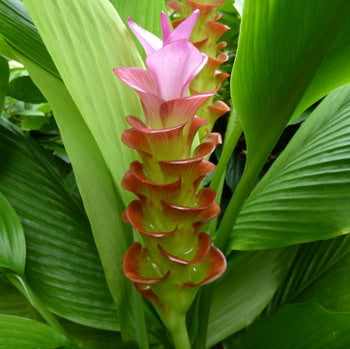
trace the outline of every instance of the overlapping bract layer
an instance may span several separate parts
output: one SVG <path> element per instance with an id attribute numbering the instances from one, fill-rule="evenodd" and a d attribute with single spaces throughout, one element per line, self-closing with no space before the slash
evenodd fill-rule
<path id="1" fill-rule="evenodd" d="M 200 12 L 196 11 L 172 32 L 165 14 L 161 15 L 163 41 L 146 31 L 131 20 L 129 22 L 131 28 L 144 47 L 147 54 L 146 63 L 148 70 L 136 68 L 118 68 L 114 70 L 117 76 L 135 90 L 140 96 L 146 118 L 146 124 L 134 116 L 128 116 L 127 121 L 131 128 L 123 132 L 122 141 L 140 154 L 142 162 L 133 162 L 123 180 L 123 187 L 137 195 L 138 199 L 130 203 L 123 215 L 123 219 L 134 227 L 141 234 L 143 245 L 135 242 L 127 251 L 124 260 L 124 270 L 127 277 L 134 282 L 137 289 L 160 309 L 185 314 L 192 302 L 198 286 L 206 284 L 220 276 L 226 268 L 225 256 L 212 245 L 209 235 L 201 231 L 202 224 L 217 216 L 221 210 L 215 201 L 216 195 L 213 190 L 206 188 L 200 189 L 200 183 L 204 176 L 214 170 L 215 166 L 206 160 L 221 140 L 219 134 L 212 133 L 192 151 L 193 142 L 199 129 L 209 122 L 195 115 L 198 109 L 215 92 L 211 91 L 187 96 L 189 85 L 208 60 L 188 39 Z"/>
<path id="2" fill-rule="evenodd" d="M 185 19 L 195 10 L 200 10 L 200 15 L 196 25 L 191 36 L 191 40 L 197 48 L 208 56 L 208 60 L 204 68 L 193 81 L 190 86 L 191 94 L 195 94 L 199 91 L 208 90 L 219 90 L 222 82 L 229 77 L 229 74 L 218 70 L 221 64 L 228 60 L 228 55 L 221 50 L 228 45 L 225 41 L 218 42 L 222 35 L 231 28 L 217 21 L 222 17 L 216 10 L 225 0 L 185 0 L 180 2 L 176 0 L 168 2 L 168 7 L 179 14 L 180 18 L 173 21 L 173 25 L 177 28 L 177 26 L 181 26 Z M 231 110 L 228 105 L 222 101 L 209 98 L 202 106 L 197 114 L 209 120 L 209 124 L 205 129 L 210 132 L 216 120 Z M 205 135 L 205 131 L 202 131 L 201 135 Z"/>

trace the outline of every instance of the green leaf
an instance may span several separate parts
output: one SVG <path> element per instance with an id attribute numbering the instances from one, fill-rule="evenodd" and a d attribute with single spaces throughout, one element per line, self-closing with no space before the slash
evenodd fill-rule
<path id="1" fill-rule="evenodd" d="M 339 349 L 349 348 L 350 344 L 350 334 L 349 330 L 350 324 L 350 313 L 343 313 L 329 312 L 320 306 L 308 304 L 294 304 L 286 306 L 275 314 L 258 322 L 247 330 L 243 335 L 236 340 L 227 341 L 225 346 L 226 348 L 249 349 L 296 349 L 324 349 L 326 348 Z"/>
<path id="2" fill-rule="evenodd" d="M 313 300 L 313 296 L 318 299 L 322 300 L 321 304 L 332 310 L 343 311 L 347 311 L 350 309 L 346 294 L 349 287 L 349 282 L 338 282 L 337 280 L 344 280 L 348 277 L 347 269 L 350 250 L 350 235 L 346 235 L 334 239 L 305 244 L 300 247 L 286 278 L 281 285 L 268 308 L 268 313 L 274 312 L 280 306 L 300 299 L 305 300 Z M 329 280 L 334 274 L 334 281 Z M 318 285 L 324 285 L 324 287 L 319 287 Z M 323 293 L 328 296 L 323 297 Z M 334 304 L 335 308 L 330 305 Z"/>
<path id="3" fill-rule="evenodd" d="M 224 0 L 224 2 L 220 5 L 219 10 L 228 13 L 233 13 L 234 11 L 234 6 L 236 6 L 236 4 L 233 4 L 237 2 L 237 0 L 234 1 L 230 0 Z"/>
<path id="4" fill-rule="evenodd" d="M 160 19 L 160 15 L 161 11 L 166 11 L 166 8 L 164 0 L 131 0 L 127 1 L 123 0 L 110 0 L 110 1 L 116 9 L 124 23 L 126 23 L 127 18 L 130 17 L 141 26 L 154 34 L 159 37 L 161 37 Z M 143 48 L 141 52 L 143 53 Z"/>
<path id="5" fill-rule="evenodd" d="M 124 348 L 121 339 L 120 334 L 114 332 L 95 329 L 77 324 L 66 320 L 60 319 L 60 322 L 78 347 L 84 349 L 95 349 L 106 348 L 110 349 L 119 348 Z M 35 309 L 31 306 L 26 298 L 4 278 L 0 278 L 0 314 L 25 317 L 40 321 L 42 320 Z"/>
<path id="6" fill-rule="evenodd" d="M 38 313 L 29 303 L 23 295 L 12 285 L 10 283 L 4 275 L 0 279 L 0 314 L 18 316 L 30 318 L 37 320 L 42 320 Z"/>
<path id="7" fill-rule="evenodd" d="M 14 209 L 4 196 L 0 193 L 0 264 L 0 268 L 7 268 L 20 275 L 23 275 L 25 266 L 26 252 L 26 244 L 23 229 L 20 221 Z"/>
<path id="8" fill-rule="evenodd" d="M 334 91 L 323 101 L 303 124 L 286 148 L 256 187 L 245 203 L 234 228 L 231 245 L 231 249 L 264 249 L 331 238 L 350 232 L 350 159 L 349 155 L 350 147 L 350 85 Z"/>
<path id="9" fill-rule="evenodd" d="M 245 160 L 245 156 L 240 153 L 242 152 L 238 151 L 234 151 L 230 159 L 229 163 L 227 167 L 227 173 L 226 171 L 225 181 L 228 187 L 233 191 L 237 185 L 242 175 L 244 168 Z"/>
<path id="10" fill-rule="evenodd" d="M 343 259 L 333 267 L 328 270 L 322 277 L 317 280 L 296 299 L 298 300 L 321 304 L 322 305 L 329 310 L 338 311 L 350 312 L 350 290 L 349 283 L 350 261 L 350 255 Z"/>
<path id="11" fill-rule="evenodd" d="M 4 58 L 0 56 L 0 116 L 2 111 L 4 101 L 7 94 L 8 83 L 9 77 L 9 70 L 8 61 Z"/>
<path id="12" fill-rule="evenodd" d="M 216 285 L 212 302 L 209 321 L 207 345 L 211 347 L 225 338 L 252 323 L 270 301 L 286 274 L 289 268 L 295 253 L 295 248 L 289 248 L 243 254 L 241 257 L 235 258 L 229 264 L 228 270 Z"/>
<path id="13" fill-rule="evenodd" d="M 107 287 L 87 218 L 81 206 L 66 190 L 64 186 L 64 175 L 49 154 L 30 139 L 24 136 L 7 122 L 0 122 L 0 151 L 2 158 L 0 165 L 0 189 L 6 196 L 13 206 L 20 217 L 26 234 L 27 251 L 26 274 L 30 285 L 50 310 L 66 318 L 87 325 L 107 329 L 118 329 L 116 311 Z"/>
<path id="14" fill-rule="evenodd" d="M 53 111 L 63 139 L 67 152 L 72 163 L 78 186 L 93 230 L 94 238 L 100 254 L 107 281 L 113 297 L 116 303 L 121 305 L 120 309 L 123 313 L 122 329 L 125 328 L 123 337 L 139 341 L 141 348 L 146 342 L 144 338 L 145 327 L 142 312 L 142 302 L 140 297 L 129 282 L 124 278 L 122 270 L 122 259 L 125 250 L 132 240 L 132 233 L 130 228 L 121 222 L 120 215 L 124 207 L 119 198 L 115 193 L 115 176 L 111 175 L 93 135 L 86 125 L 77 107 L 63 84 L 51 74 L 47 66 L 41 69 L 39 62 L 47 63 L 45 58 L 46 50 L 43 46 L 38 49 L 39 57 L 27 50 L 24 41 L 19 40 L 18 50 L 27 56 L 20 55 L 17 51 L 18 60 L 25 64 L 29 71 L 32 78 L 53 107 Z M 98 15 L 103 17 L 100 21 L 106 29 L 107 18 L 109 23 L 114 23 L 115 19 L 113 12 L 107 15 L 101 10 L 87 12 L 91 15 Z M 19 28 L 15 26 L 15 37 L 23 37 L 21 32 L 29 28 L 24 27 Z M 28 16 L 25 12 L 26 20 L 26 25 L 31 26 Z M 113 53 L 118 49 L 113 41 Z M 99 6 L 103 3 L 97 4 L 93 2 L 90 6 Z M 108 40 L 113 40 L 109 32 Z M 82 35 L 79 27 L 79 39 Z M 112 139 L 116 140 L 118 136 L 114 135 Z M 90 18 L 87 26 L 91 26 Z M 90 5 L 84 1 L 84 6 Z M 135 109 L 135 102 L 131 106 Z M 129 337 L 125 334 L 129 333 Z"/>
<path id="15" fill-rule="evenodd" d="M 116 9 L 125 25 L 127 22 L 127 18 L 130 17 L 136 22 L 144 28 L 159 37 L 161 37 L 160 19 L 160 15 L 161 11 L 166 11 L 165 3 L 164 0 L 131 0 L 127 1 L 123 0 L 110 0 L 110 1 Z M 142 46 L 135 37 L 133 33 L 131 35 L 134 41 L 142 58 L 145 58 L 146 55 Z"/>
<path id="16" fill-rule="evenodd" d="M 128 168 L 131 161 L 136 158 L 136 152 L 127 147 L 120 141 L 122 133 L 128 127 L 126 123 L 126 115 L 142 116 L 142 112 L 139 99 L 132 89 L 121 82 L 113 73 L 113 68 L 125 66 L 143 66 L 139 54 L 118 14 L 108 0 L 92 1 L 79 0 L 66 2 L 58 1 L 29 0 L 24 2 L 49 52 L 53 59 L 70 94 L 96 141 L 115 182 L 121 196 L 126 204 L 130 199 L 132 195 L 121 188 L 121 180 Z"/>
<path id="17" fill-rule="evenodd" d="M 11 48 L 5 40 L 1 34 L 1 31 L 0 33 L 0 54 L 8 59 L 14 59 L 14 57 L 11 51 Z M 1 12 L 0 14 L 0 20 L 1 18 Z"/>
<path id="18" fill-rule="evenodd" d="M 132 347 L 124 344 L 121 337 L 120 333 L 98 330 L 83 326 L 79 325 L 67 321 L 63 321 L 63 325 L 71 337 L 77 347 L 83 349 L 132 349 Z"/>
<path id="19" fill-rule="evenodd" d="M 350 81 L 350 72 L 348 63 L 350 59 L 350 3 L 346 0 L 325 1 L 311 0 L 307 1 L 301 0 L 288 1 L 274 0 L 264 0 L 257 2 L 253 0 L 245 0 L 239 46 L 232 77 L 232 93 L 242 124 L 246 136 L 248 152 L 248 162 L 254 161 L 261 156 L 265 158 L 281 134 L 284 127 L 292 115 L 297 115 L 331 90 Z"/>
<path id="20" fill-rule="evenodd" d="M 8 44 L 19 52 L 24 56 L 30 59 L 41 67 L 49 72 L 54 76 L 59 77 L 57 70 L 39 35 L 26 10 L 21 0 L 0 0 L 0 33 Z"/>
<path id="21" fill-rule="evenodd" d="M 21 76 L 14 79 L 9 83 L 7 95 L 28 103 L 38 104 L 46 101 L 45 98 L 40 91 L 35 85 L 29 76 Z"/>
<path id="22" fill-rule="evenodd" d="M 132 243 L 132 232 L 130 227 L 121 221 L 120 217 L 124 207 L 116 193 L 111 174 L 105 163 L 97 145 L 91 133 L 87 127 L 75 105 L 61 81 L 51 76 L 30 61 L 22 60 L 34 81 L 44 92 L 47 99 L 52 107 L 66 149 L 72 164 L 77 182 L 92 229 L 104 270 L 107 282 L 113 298 L 118 307 L 118 311 L 123 314 L 122 331 L 125 326 L 124 337 L 127 332 L 130 339 L 139 340 L 139 343 L 144 343 L 145 325 L 142 311 L 142 300 L 132 285 L 124 276 L 122 266 L 122 261 L 125 250 Z"/>
<path id="23" fill-rule="evenodd" d="M 284 0 L 245 0 L 238 49 L 232 74 L 231 93 L 241 121 L 247 144 L 247 163 L 243 176 L 225 213 L 220 229 L 218 246 L 226 249 L 232 224 L 236 219 L 244 201 L 248 197 L 267 158 L 291 117 L 296 116 L 333 89 L 350 81 L 350 71 L 348 63 L 350 59 L 350 3 L 346 0 L 326 0 L 321 2 L 317 0 Z"/>
<path id="24" fill-rule="evenodd" d="M 61 334 L 49 326 L 44 324 L 30 319 L 14 316 L 0 315 L 0 349 L 30 349 L 37 348 L 54 349 L 60 347 L 70 348 L 70 341 Z"/>
<path id="25" fill-rule="evenodd" d="M 271 307 L 272 311 L 282 304 L 288 302 L 307 302 L 320 304 L 329 310 L 350 312 L 350 285 L 349 281 L 350 261 L 350 236 L 346 235 L 335 239 L 308 244 L 301 247 L 294 261 L 288 277 L 276 294 Z"/>
<path id="26" fill-rule="evenodd" d="M 51 121 L 51 117 L 46 115 L 27 115 L 22 118 L 21 126 L 22 130 L 27 131 L 36 130 L 40 130 L 47 124 Z"/>

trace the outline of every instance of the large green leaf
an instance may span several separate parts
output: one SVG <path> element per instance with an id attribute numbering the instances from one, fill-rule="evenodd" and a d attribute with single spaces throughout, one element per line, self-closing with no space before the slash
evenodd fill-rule
<path id="1" fill-rule="evenodd" d="M 348 63 L 350 59 L 350 3 L 346 0 L 326 0 L 321 2 L 317 0 L 287 0 L 264 0 L 257 2 L 253 0 L 245 0 L 239 46 L 232 77 L 232 88 L 233 98 L 242 122 L 247 141 L 248 151 L 248 162 L 252 161 L 273 146 L 291 116 L 300 112 L 331 90 L 350 81 L 350 71 Z"/>
<path id="2" fill-rule="evenodd" d="M 8 59 L 14 59 L 13 52 L 12 54 L 11 48 L 1 34 L 1 31 L 0 34 L 0 51 L 2 56 L 7 58 Z M 0 20 L 1 18 L 1 12 L 0 14 Z"/>
<path id="3" fill-rule="evenodd" d="M 47 52 L 41 41 L 39 46 L 35 52 L 27 48 L 27 43 L 33 42 L 35 48 L 37 34 L 21 2 L 13 0 L 5 0 L 10 3 L 16 2 L 16 6 L 21 8 L 19 12 L 12 6 L 3 10 L 16 15 L 7 23 L 10 28 L 9 39 L 16 40 L 16 59 L 22 62 L 30 72 L 31 76 L 44 94 L 53 108 L 56 121 L 59 127 L 67 152 L 72 163 L 76 179 L 93 232 L 95 241 L 101 258 L 109 288 L 116 303 L 120 304 L 123 314 L 122 330 L 125 329 L 124 334 L 129 332 L 129 339 L 136 339 L 140 337 L 139 342 L 143 343 L 145 327 L 142 312 L 140 297 L 124 277 L 122 270 L 122 259 L 125 250 L 132 240 L 132 234 L 131 229 L 122 224 L 119 217 L 124 207 L 115 193 L 115 186 L 110 172 L 103 158 L 94 138 L 64 85 L 55 77 L 59 75 L 52 72 L 51 61 L 47 60 Z M 0 12 L 0 18 L 9 16 Z M 21 16 L 25 17 L 22 22 Z M 19 54 L 25 51 L 24 55 Z"/>
<path id="4" fill-rule="evenodd" d="M 8 85 L 9 75 L 9 68 L 8 61 L 4 58 L 0 56 L 0 116 L 2 111 L 2 110 L 5 97 L 6 97 Z"/>
<path id="5" fill-rule="evenodd" d="M 165 2 L 164 0 L 131 0 L 127 1 L 123 0 L 109 0 L 115 7 L 124 23 L 126 23 L 127 18 L 130 17 L 140 25 L 144 28 L 153 33 L 157 36 L 161 38 L 160 15 L 161 11 L 166 11 Z M 140 55 L 144 56 L 144 51 L 143 49 L 136 39 L 136 43 L 140 51 Z"/>
<path id="6" fill-rule="evenodd" d="M 23 229 L 20 221 L 14 209 L 4 196 L 0 193 L 0 269 L 3 268 L 8 269 L 20 275 L 24 273 L 26 254 L 26 247 Z"/>
<path id="7" fill-rule="evenodd" d="M 325 273 L 322 277 L 318 279 L 297 298 L 297 300 L 321 304 L 328 309 L 336 311 L 343 311 L 350 312 L 350 288 L 349 284 L 350 264 L 350 257 L 348 254 L 347 257 L 343 259 Z"/>
<path id="8" fill-rule="evenodd" d="M 116 311 L 106 285 L 103 272 L 91 234 L 89 223 L 81 205 L 67 191 L 64 186 L 64 175 L 55 164 L 49 154 L 6 122 L 2 122 L 0 128 L 0 151 L 2 155 L 2 160 L 0 164 L 0 189 L 7 197 L 20 217 L 26 234 L 27 252 L 26 274 L 30 285 L 52 311 L 73 321 L 96 327 L 110 329 L 118 329 Z"/>
<path id="9" fill-rule="evenodd" d="M 330 238 L 350 232 L 350 117 L 350 86 L 346 86 L 333 92 L 321 103 L 304 123 L 287 147 L 256 187 L 245 203 L 235 225 L 232 237 L 231 248 L 236 249 L 261 249 L 294 244 Z"/>
<path id="10" fill-rule="evenodd" d="M 61 334 L 49 326 L 45 324 L 29 319 L 15 316 L 4 315 L 0 315 L 0 349 L 30 349 L 37 348 L 54 349 L 60 347 L 71 348 L 70 341 Z"/>
<path id="11" fill-rule="evenodd" d="M 349 348 L 350 344 L 350 313 L 342 313 L 330 312 L 318 305 L 302 304 L 294 304 L 286 306 L 275 314 L 258 322 L 246 331 L 246 333 L 237 339 L 226 343 L 226 348 L 249 349 L 297 349 L 324 349 L 326 348 L 339 349 Z"/>
<path id="12" fill-rule="evenodd" d="M 282 305 L 286 303 L 294 302 L 299 299 L 308 300 L 319 299 L 321 304 L 327 307 L 333 303 L 335 308 L 329 309 L 340 311 L 346 311 L 350 310 L 350 304 L 347 300 L 347 294 L 350 290 L 350 283 L 345 280 L 348 276 L 348 261 L 350 253 L 350 235 L 338 237 L 334 239 L 315 242 L 302 245 L 298 250 L 288 274 L 277 292 L 268 308 L 268 313 L 274 312 Z M 330 280 L 334 276 L 334 281 Z"/>
<path id="13" fill-rule="evenodd" d="M 207 346 L 210 347 L 232 334 L 252 323 L 270 301 L 286 274 L 289 268 L 295 253 L 294 247 L 287 249 L 279 249 L 245 254 L 230 262 L 228 269 L 221 280 L 217 284 L 215 288 L 210 314 L 208 330 Z"/>
<path id="14" fill-rule="evenodd" d="M 124 348 L 119 333 L 95 329 L 77 324 L 67 320 L 59 319 L 62 325 L 79 349 L 95 349 L 106 348 L 111 349 Z M 43 320 L 32 306 L 31 306 L 26 298 L 4 278 L 0 278 L 0 314 L 5 315 L 9 315 L 25 317 L 40 321 Z"/>
<path id="15" fill-rule="evenodd" d="M 161 38 L 160 19 L 160 12 L 166 10 L 164 0 L 132 0 L 128 1 L 122 0 L 109 0 L 114 5 L 124 23 L 126 23 L 128 17 L 130 17 L 140 25 L 144 28 L 153 33 L 157 36 Z M 134 41 L 139 51 L 141 57 L 145 58 L 145 53 L 143 48 L 136 38 Z"/>
<path id="16" fill-rule="evenodd" d="M 121 189 L 121 180 L 131 162 L 136 156 L 136 152 L 127 147 L 120 141 L 122 132 L 127 128 L 125 117 L 129 114 L 138 116 L 142 115 L 139 99 L 131 89 L 117 79 L 112 70 L 116 67 L 129 66 L 143 66 L 139 54 L 118 14 L 108 0 L 90 1 L 81 0 L 71 1 L 51 1 L 31 0 L 24 2 L 47 48 L 55 63 L 68 90 L 97 143 L 115 182 L 116 187 L 120 190 L 120 194 L 126 203 L 131 197 L 130 193 Z"/>
<path id="17" fill-rule="evenodd" d="M 18 316 L 41 320 L 41 318 L 37 311 L 33 308 L 25 297 L 12 285 L 10 283 L 4 275 L 0 279 L 0 314 Z"/>
<path id="18" fill-rule="evenodd" d="M 321 266 L 321 272 L 315 277 L 317 273 L 313 273 L 306 269 L 307 281 L 300 284 L 295 295 L 296 301 L 304 301 L 321 304 L 326 308 L 333 311 L 337 311 L 350 312 L 350 237 L 348 236 L 345 238 L 338 238 L 331 242 L 329 251 L 323 257 L 319 256 Z M 313 269 L 314 263 L 311 263 L 308 269 Z M 320 249 L 319 255 L 324 251 L 324 249 Z M 327 261 L 328 262 L 325 267 L 323 261 Z M 336 245 L 337 249 L 335 252 L 333 247 Z M 333 256 L 330 252 L 334 252 Z"/>
<path id="19" fill-rule="evenodd" d="M 79 349 L 129 349 L 133 348 L 124 344 L 121 337 L 120 333 L 117 333 L 109 331 L 105 331 L 94 329 L 76 324 L 64 320 L 63 325 L 66 330 L 74 343 Z"/>
<path id="20" fill-rule="evenodd" d="M 59 77 L 57 70 L 38 33 L 29 17 L 27 12 L 21 0 L 0 0 L 0 33 L 8 44 L 13 47 L 24 56 L 30 59 L 47 71 L 56 76 Z"/>
<path id="21" fill-rule="evenodd" d="M 120 313 L 123 313 L 122 331 L 125 327 L 125 333 L 129 334 L 130 339 L 139 340 L 140 343 L 144 342 L 145 326 L 142 311 L 142 301 L 131 284 L 124 276 L 122 266 L 122 261 L 125 250 L 132 240 L 132 232 L 129 226 L 123 223 L 120 218 L 123 207 L 124 207 L 116 193 L 111 174 L 105 163 L 96 143 L 75 105 L 61 81 L 50 75 L 36 65 L 26 60 L 22 60 L 34 81 L 42 90 L 53 109 L 57 123 L 60 129 L 62 138 L 73 167 L 77 182 L 92 229 L 94 237 L 104 270 L 109 288 Z"/>
<path id="22" fill-rule="evenodd" d="M 267 158 L 291 117 L 299 114 L 309 106 L 333 89 L 350 81 L 350 71 L 348 63 L 350 59 L 350 2 L 346 0 L 260 0 L 245 0 L 238 49 L 232 74 L 231 87 L 232 97 L 240 118 L 247 142 L 247 165 L 241 181 L 226 211 L 221 227 L 219 245 L 226 247 L 232 222 L 237 216 L 244 201 L 254 186 L 257 178 Z"/>

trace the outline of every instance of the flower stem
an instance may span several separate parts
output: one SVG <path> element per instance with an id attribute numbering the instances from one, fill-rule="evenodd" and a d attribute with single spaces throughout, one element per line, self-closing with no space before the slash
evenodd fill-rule
<path id="1" fill-rule="evenodd" d="M 239 120 L 237 112 L 233 104 L 228 125 L 226 131 L 225 135 L 225 139 L 222 151 L 219 162 L 214 173 L 212 181 L 210 187 L 217 192 L 217 202 L 220 203 L 224 184 L 227 167 L 233 152 L 239 140 L 242 133 L 242 127 Z M 216 229 L 217 223 L 217 218 L 216 218 L 210 222 L 208 226 L 208 232 L 213 236 Z"/>
<path id="2" fill-rule="evenodd" d="M 186 320 L 185 316 L 181 316 L 183 317 L 179 317 L 173 321 L 171 321 L 171 326 L 167 326 L 173 340 L 175 349 L 191 349 L 191 345 L 190 342 L 186 325 Z"/>

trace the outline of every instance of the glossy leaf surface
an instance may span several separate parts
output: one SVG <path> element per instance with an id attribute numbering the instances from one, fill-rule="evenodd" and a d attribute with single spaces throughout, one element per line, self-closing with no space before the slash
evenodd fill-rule
<path id="1" fill-rule="evenodd" d="M 318 302 L 331 310 L 342 311 L 348 311 L 349 307 L 349 303 L 346 296 L 349 289 L 349 282 L 346 282 L 348 266 L 347 260 L 350 253 L 350 236 L 346 235 L 334 239 L 305 244 L 300 246 L 286 277 L 274 297 L 268 308 L 269 313 L 274 312 L 284 304 L 300 300 L 307 301 L 319 300 Z M 330 280 L 334 275 L 334 280 Z"/>
<path id="2" fill-rule="evenodd" d="M 349 348 L 350 343 L 350 334 L 349 330 L 350 322 L 350 313 L 343 313 L 329 312 L 320 306 L 309 304 L 292 304 L 284 307 L 275 314 L 261 320 L 251 327 L 237 340 L 226 343 L 225 348 L 249 349 L 253 349 L 257 348 L 262 349 L 311 349 L 322 349 L 326 348 L 339 349 Z"/>
<path id="3" fill-rule="evenodd" d="M 207 346 L 211 346 L 219 342 L 228 336 L 249 325 L 262 311 L 270 301 L 285 276 L 292 261 L 295 251 L 292 247 L 288 249 L 281 249 L 259 252 L 249 253 L 231 261 L 227 271 L 218 283 L 215 288 L 209 321 Z"/>
<path id="4" fill-rule="evenodd" d="M 309 106 L 334 88 L 350 81 L 350 71 L 348 63 L 350 59 L 350 4 L 347 0 L 325 1 L 312 0 L 308 1 L 300 0 L 289 1 L 277 0 L 264 0 L 257 2 L 253 0 L 245 0 L 239 46 L 232 76 L 232 87 L 233 99 L 240 117 L 247 141 L 249 167 L 258 162 L 263 163 L 292 115 L 298 115 Z"/>
<path id="5" fill-rule="evenodd" d="M 13 47 L 24 56 L 30 59 L 54 76 L 59 77 L 59 74 L 37 31 L 28 14 L 21 0 L 0 0 L 0 33 L 8 44 Z"/>
<path id="6" fill-rule="evenodd" d="M 132 238 L 132 233 L 128 226 L 121 221 L 120 217 L 124 206 L 116 194 L 111 174 L 105 163 L 94 138 L 81 117 L 75 105 L 61 81 L 51 76 L 30 61 L 24 60 L 25 65 L 37 85 L 44 91 L 45 95 L 53 109 L 56 120 L 59 126 L 64 144 L 72 164 L 77 182 L 92 229 L 95 241 L 103 266 L 107 282 L 113 298 L 118 307 L 119 312 L 123 313 L 123 325 L 132 339 L 137 339 L 139 335 L 143 338 L 145 327 L 142 312 L 140 297 L 123 275 L 122 264 L 122 259 L 127 246 L 131 244 Z"/>
<path id="7" fill-rule="evenodd" d="M 35 83 L 42 91 L 52 107 L 66 149 L 72 164 L 77 182 L 94 235 L 95 240 L 103 265 L 107 281 L 115 303 L 120 304 L 124 317 L 122 325 L 130 335 L 130 339 L 138 338 L 138 334 L 145 331 L 142 314 L 140 297 L 123 276 L 121 265 L 124 252 L 127 246 L 131 244 L 132 235 L 127 226 L 121 223 L 120 216 L 124 206 L 119 198 L 115 193 L 114 181 L 93 136 L 82 117 L 80 112 L 63 84 L 52 71 L 50 61 L 45 58 L 48 54 L 41 40 L 39 46 L 35 52 L 27 49 L 27 42 L 32 42 L 34 48 L 37 41 L 37 32 L 32 30 L 33 25 L 21 2 L 13 0 L 5 0 L 11 3 L 16 2 L 16 6 L 9 6 L 4 8 L 4 13 L 0 13 L 0 18 L 9 16 L 5 11 L 10 11 L 10 18 L 13 14 L 17 15 L 7 23 L 10 29 L 4 31 L 9 40 L 19 38 L 16 42 L 16 49 L 12 54 L 17 56 L 16 59 L 24 64 L 29 71 Z M 26 55 L 21 55 L 22 51 L 26 51 Z M 21 11 L 16 11 L 18 6 Z M 21 17 L 25 17 L 23 21 L 21 21 Z M 19 22 L 22 26 L 16 26 Z M 42 68 L 42 64 L 48 64 Z M 40 53 L 39 58 L 36 53 Z"/>
<path id="8" fill-rule="evenodd" d="M 10 283 L 4 275 L 0 279 L 0 314 L 6 315 L 19 316 L 33 319 L 41 321 L 41 318 L 37 311 L 33 308 L 25 297 L 12 285 Z"/>
<path id="9" fill-rule="evenodd" d="M 69 348 L 71 347 L 69 341 L 61 334 L 49 326 L 44 324 L 30 319 L 14 316 L 0 315 L 0 349 L 30 349 L 37 348 L 54 349 L 60 347 Z"/>
<path id="10" fill-rule="evenodd" d="M 2 110 L 5 97 L 6 97 L 8 85 L 9 73 L 9 69 L 8 62 L 5 58 L 0 56 L 0 115 Z"/>
<path id="11" fill-rule="evenodd" d="M 69 335 L 77 346 L 78 348 L 85 349 L 95 349 L 106 348 L 111 349 L 124 348 L 121 338 L 119 333 L 108 331 L 100 330 L 80 325 L 66 320 L 60 319 L 60 322 Z M 0 314 L 18 316 L 29 318 L 40 321 L 42 321 L 42 319 L 35 310 L 18 290 L 11 285 L 5 278 L 0 278 Z"/>
<path id="12" fill-rule="evenodd" d="M 335 311 L 350 312 L 350 283 L 349 279 L 350 271 L 350 240 L 348 235 L 346 238 L 338 238 L 339 241 L 333 241 L 329 244 L 338 247 L 333 256 L 328 255 L 330 260 L 326 267 L 322 268 L 322 273 L 316 278 L 311 279 L 309 283 L 304 285 L 304 289 L 296 295 L 296 301 L 309 302 L 320 304 L 329 310 Z M 324 256 L 322 260 L 326 259 Z"/>
<path id="13" fill-rule="evenodd" d="M 109 0 L 111 2 L 118 12 L 125 25 L 128 17 L 130 17 L 137 23 L 142 27 L 152 33 L 161 38 L 160 19 L 160 15 L 161 11 L 166 11 L 166 8 L 164 0 L 131 0 L 127 1 L 123 0 Z M 139 50 L 141 56 L 144 57 L 146 56 L 142 47 L 137 40 L 134 40 Z"/>
<path id="14" fill-rule="evenodd" d="M 80 203 L 75 200 L 67 191 L 64 186 L 64 174 L 54 162 L 49 154 L 6 122 L 2 122 L 0 126 L 0 151 L 2 155 L 2 160 L 0 164 L 0 189 L 6 196 L 16 210 L 22 221 L 26 235 L 27 251 L 27 258 L 26 271 L 29 283 L 49 308 L 56 313 L 73 321 L 96 327 L 111 329 L 118 329 L 116 311 L 106 285 L 103 272 L 94 243 L 88 221 Z"/>
<path id="15" fill-rule="evenodd" d="M 350 128 L 350 86 L 346 86 L 333 92 L 321 103 L 304 123 L 283 152 L 258 184 L 246 201 L 235 225 L 232 237 L 231 248 L 236 249 L 261 249 L 294 244 L 330 238 L 350 232 Z"/>
<path id="16" fill-rule="evenodd" d="M 26 254 L 26 244 L 22 225 L 14 209 L 3 194 L 0 191 L 0 268 L 8 269 L 20 275 L 24 273 Z"/>
<path id="17" fill-rule="evenodd" d="M 119 195 L 127 202 L 130 195 L 125 191 L 121 189 L 121 180 L 136 155 L 120 141 L 122 132 L 127 128 L 125 117 L 130 114 L 138 116 L 142 115 L 140 104 L 136 94 L 116 78 L 112 70 L 117 67 L 128 66 L 142 66 L 139 54 L 118 14 L 108 0 L 94 1 L 81 0 L 64 2 L 60 1 L 49 1 L 31 0 L 24 2 L 47 48 L 51 55 L 70 94 L 94 138 L 112 175 L 115 185 L 119 190 Z"/>

